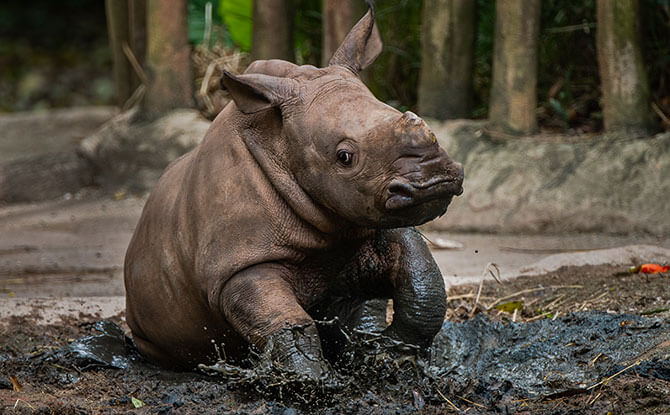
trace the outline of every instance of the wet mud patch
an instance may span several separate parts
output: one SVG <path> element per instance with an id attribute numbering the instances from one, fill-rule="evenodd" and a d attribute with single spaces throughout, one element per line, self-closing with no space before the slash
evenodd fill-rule
<path id="1" fill-rule="evenodd" d="M 353 333 L 338 355 L 331 378 L 317 383 L 300 382 L 264 364 L 262 353 L 257 354 L 253 367 L 220 366 L 227 374 L 212 369 L 198 373 L 177 373 L 156 368 L 139 358 L 122 330 L 110 322 L 94 322 L 87 318 L 46 326 L 34 325 L 29 316 L 11 321 L 0 332 L 0 413 L 208 413 L 287 414 L 324 413 L 328 414 L 493 413 L 573 414 L 578 413 L 668 413 L 670 409 L 670 321 L 667 311 L 646 312 L 666 308 L 669 300 L 667 277 L 627 274 L 625 269 L 595 268 L 564 269 L 544 276 L 514 280 L 502 286 L 486 281 L 475 303 L 479 286 L 457 287 L 449 292 L 450 314 L 435 342 L 430 360 L 418 350 L 369 333 Z M 495 306 L 515 301 L 523 304 L 515 311 Z M 122 318 L 113 322 L 124 328 Z"/>
<path id="2" fill-rule="evenodd" d="M 629 371 L 635 375 L 666 382 L 670 381 L 670 321 L 656 318 L 652 319 L 628 314 L 610 314 L 592 311 L 571 314 L 556 320 L 548 319 L 527 323 L 503 323 L 490 320 L 485 314 L 480 314 L 463 323 L 446 322 L 435 341 L 430 370 L 448 386 L 454 395 L 471 394 L 493 406 L 500 400 L 508 397 L 544 399 L 598 391 L 610 380 Z"/>

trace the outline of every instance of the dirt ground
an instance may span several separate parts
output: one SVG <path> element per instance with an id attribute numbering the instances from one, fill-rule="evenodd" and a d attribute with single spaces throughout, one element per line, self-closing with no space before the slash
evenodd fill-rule
<path id="1" fill-rule="evenodd" d="M 122 268 L 125 252 L 147 196 L 138 196 L 119 190 L 109 194 L 87 188 L 75 194 L 70 194 L 60 199 L 42 202 L 0 206 L 0 303 L 10 295 L 16 298 L 43 297 L 92 297 L 124 295 Z M 426 236 L 432 240 L 446 239 L 463 245 L 461 249 L 433 249 L 433 255 L 444 276 L 447 286 L 459 285 L 473 281 L 478 281 L 486 264 L 492 262 L 497 263 L 504 278 L 520 275 L 525 268 L 553 254 L 580 252 L 594 252 L 601 249 L 644 244 L 670 249 L 670 237 L 657 237 L 646 235 L 613 235 L 591 234 L 549 235 L 504 235 L 426 232 Z M 653 260 L 655 256 L 649 253 L 647 260 Z M 599 260 L 603 253 L 598 253 L 595 259 Z M 619 258 L 625 262 L 630 258 Z"/>
<path id="2" fill-rule="evenodd" d="M 670 381 L 639 375 L 634 365 L 608 377 L 591 389 L 561 395 L 530 398 L 509 393 L 485 400 L 475 391 L 466 396 L 449 394 L 449 379 L 427 379 L 413 366 L 401 365 L 390 372 L 383 367 L 357 368 L 356 385 L 339 390 L 313 389 L 281 396 L 274 390 L 235 384 L 228 380 L 199 373 L 174 373 L 140 362 L 125 369 L 77 367 L 73 360 L 52 358 L 54 351 L 82 336 L 93 334 L 95 316 L 81 314 L 78 318 L 46 326 L 36 324 L 33 316 L 13 317 L 0 333 L 0 413 L 32 414 L 167 413 L 235 413 L 258 414 L 347 413 L 358 414 L 452 413 L 603 414 L 670 414 Z M 589 266 L 585 267 L 565 267 L 543 276 L 523 277 L 499 284 L 490 279 L 480 285 L 451 287 L 447 319 L 458 323 L 482 312 L 506 325 L 511 320 L 528 323 L 540 319 L 562 318 L 566 313 L 599 310 L 609 313 L 626 313 L 668 320 L 670 316 L 670 275 L 646 275 L 629 272 L 626 266 Z M 665 359 L 670 355 L 670 342 L 648 346 Z M 110 319 L 127 331 L 122 313 Z"/>

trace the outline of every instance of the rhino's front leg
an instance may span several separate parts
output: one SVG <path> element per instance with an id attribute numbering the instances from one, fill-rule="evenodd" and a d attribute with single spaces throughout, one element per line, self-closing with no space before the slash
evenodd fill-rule
<path id="1" fill-rule="evenodd" d="M 426 243 L 418 231 L 413 228 L 403 228 L 384 231 L 381 237 L 385 239 L 385 244 L 391 255 L 391 269 L 385 274 L 391 279 L 394 314 L 392 323 L 385 331 L 388 335 L 422 347 L 429 347 L 434 337 L 441 328 L 446 311 L 446 295 L 443 277 L 428 248 Z"/>
<path id="2" fill-rule="evenodd" d="M 251 267 L 235 275 L 224 285 L 219 296 L 219 308 L 237 332 L 260 350 L 272 343 L 271 357 L 274 363 L 288 371 L 313 380 L 318 380 L 327 370 L 322 354 L 321 345 L 317 329 L 312 319 L 298 303 L 291 287 L 281 276 L 285 270 L 279 266 L 268 264 Z"/>

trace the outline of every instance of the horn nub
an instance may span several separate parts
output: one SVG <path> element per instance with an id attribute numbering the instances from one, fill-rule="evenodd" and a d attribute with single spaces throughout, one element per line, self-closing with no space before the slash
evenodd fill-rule
<path id="1" fill-rule="evenodd" d="M 437 141 L 434 133 L 430 129 L 424 120 L 411 111 L 407 111 L 400 116 L 395 123 L 395 131 L 398 136 L 402 136 L 404 140 L 408 140 L 412 146 L 424 146 L 428 144 L 433 144 Z"/>

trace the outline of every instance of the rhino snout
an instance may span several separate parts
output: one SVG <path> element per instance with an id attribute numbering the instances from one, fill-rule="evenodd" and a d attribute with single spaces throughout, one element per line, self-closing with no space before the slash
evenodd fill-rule
<path id="1" fill-rule="evenodd" d="M 385 204 L 386 209 L 400 209 L 438 200 L 443 200 L 448 204 L 452 197 L 462 194 L 462 188 L 461 184 L 449 178 L 434 178 L 427 182 L 406 182 L 402 179 L 392 181 L 388 188 L 388 197 Z"/>
<path id="2" fill-rule="evenodd" d="M 433 202 L 443 202 L 444 208 L 448 205 L 453 196 L 461 195 L 463 191 L 462 187 L 464 174 L 462 165 L 445 157 L 440 157 L 419 163 L 418 170 L 391 180 L 387 188 L 387 198 L 385 204 L 386 209 L 392 210 L 406 208 Z"/>
<path id="3" fill-rule="evenodd" d="M 460 196 L 463 192 L 463 188 L 462 186 L 464 178 L 464 169 L 461 163 L 456 162 L 452 162 L 449 169 L 450 171 L 450 175 L 452 178 L 453 183 L 457 186 L 454 192 L 454 196 Z"/>

